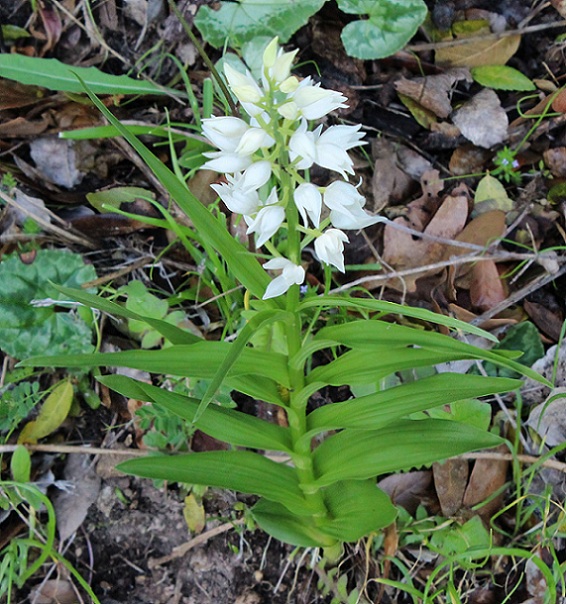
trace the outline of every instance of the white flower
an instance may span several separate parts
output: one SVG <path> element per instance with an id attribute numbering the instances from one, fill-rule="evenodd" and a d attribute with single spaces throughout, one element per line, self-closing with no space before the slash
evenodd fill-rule
<path id="1" fill-rule="evenodd" d="M 281 84 L 289 77 L 292 64 L 298 50 L 290 52 L 285 52 L 278 45 L 278 39 L 276 36 L 268 45 L 263 53 L 264 80 L 271 80 L 277 84 Z"/>
<path id="2" fill-rule="evenodd" d="M 250 127 L 243 135 L 235 151 L 243 155 L 251 155 L 261 148 L 270 148 L 276 141 L 266 132 L 262 128 L 256 127 Z"/>
<path id="3" fill-rule="evenodd" d="M 257 190 L 267 183 L 271 175 L 271 164 L 267 161 L 260 161 L 254 163 L 244 172 L 226 176 L 228 184 L 212 184 L 211 187 L 220 197 L 231 212 L 249 216 L 256 213 L 260 206 L 260 200 Z"/>
<path id="4" fill-rule="evenodd" d="M 230 66 L 227 62 L 224 66 L 224 72 L 225 74 L 231 89 L 240 102 L 245 103 L 257 103 L 264 97 L 263 92 L 249 71 L 244 74 Z"/>
<path id="5" fill-rule="evenodd" d="M 358 132 L 360 126 L 332 126 L 322 133 L 322 126 L 311 132 L 307 131 L 306 121 L 303 121 L 292 136 L 289 144 L 291 161 L 300 158 L 297 164 L 297 169 L 308 169 L 315 163 L 325 168 L 338 172 L 346 179 L 346 173 L 354 174 L 353 163 L 346 150 L 364 143 L 359 141 L 363 135 Z"/>
<path id="6" fill-rule="evenodd" d="M 319 83 L 313 84 L 310 76 L 302 81 L 298 86 L 295 91 L 290 94 L 290 101 L 294 102 L 300 115 L 309 120 L 316 120 L 326 115 L 337 108 L 345 108 L 348 106 L 343 102 L 348 99 L 339 92 L 321 88 Z"/>
<path id="7" fill-rule="evenodd" d="M 307 131 L 307 124 L 306 120 L 302 120 L 300 125 L 290 139 L 289 144 L 289 153 L 291 161 L 301 158 L 296 165 L 297 168 L 302 170 L 310 168 L 317 160 L 317 149 L 316 144 L 320 136 L 322 129 L 322 125 L 318 126 L 315 131 Z"/>
<path id="8" fill-rule="evenodd" d="M 289 260 L 281 257 L 270 259 L 262 266 L 266 269 L 273 270 L 282 270 L 281 275 L 275 278 L 268 286 L 262 299 L 267 299 L 279 296 L 286 292 L 292 285 L 297 284 L 299 285 L 303 283 L 305 276 L 304 268 L 300 265 L 296 265 Z"/>
<path id="9" fill-rule="evenodd" d="M 349 241 L 345 233 L 337 229 L 327 229 L 323 234 L 315 239 L 314 243 L 315 251 L 320 261 L 334 266 L 341 272 L 345 272 L 343 255 L 344 243 Z"/>
<path id="10" fill-rule="evenodd" d="M 324 204 L 331 210 L 330 219 L 333 226 L 339 229 L 352 230 L 357 230 L 385 220 L 381 217 L 368 215 L 363 209 L 366 202 L 365 198 L 357 192 L 357 188 L 349 183 L 342 181 L 335 181 L 325 188 L 323 198 Z"/>
<path id="11" fill-rule="evenodd" d="M 305 226 L 308 227 L 308 217 L 316 229 L 320 223 L 320 219 L 322 204 L 322 196 L 318 187 L 310 183 L 303 183 L 297 187 L 294 193 L 294 200 Z"/>
<path id="12" fill-rule="evenodd" d="M 250 128 L 248 124 L 239 118 L 228 116 L 222 116 L 220 117 L 215 117 L 202 120 L 202 129 L 203 133 L 213 145 L 226 152 L 235 152 L 243 136 Z"/>
<path id="13" fill-rule="evenodd" d="M 256 244 L 259 248 L 276 233 L 285 219 L 285 210 L 282 206 L 276 205 L 278 200 L 275 186 L 273 187 L 264 207 L 259 210 L 253 219 L 248 216 L 244 216 L 249 227 L 246 234 L 258 233 Z"/>
<path id="14" fill-rule="evenodd" d="M 202 155 L 211 159 L 201 166 L 201 169 L 207 169 L 221 173 L 232 173 L 242 171 L 249 167 L 252 163 L 251 157 L 241 155 L 237 153 L 226 153 L 222 151 L 217 152 L 207 152 Z"/>

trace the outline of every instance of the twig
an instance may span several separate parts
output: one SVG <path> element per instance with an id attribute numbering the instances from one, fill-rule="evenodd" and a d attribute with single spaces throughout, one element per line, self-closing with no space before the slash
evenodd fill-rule
<path id="1" fill-rule="evenodd" d="M 173 560 L 184 556 L 189 551 L 205 543 L 212 538 L 235 528 L 236 526 L 244 523 L 244 519 L 242 518 L 223 524 L 207 531 L 201 534 L 179 546 L 175 547 L 170 554 L 159 558 L 151 559 L 148 562 L 148 566 L 151 570 L 156 567 L 167 563 Z"/>
<path id="2" fill-rule="evenodd" d="M 12 198 L 0 190 L 0 198 L 9 205 L 16 208 L 26 215 L 30 217 L 44 229 L 57 235 L 63 239 L 88 248 L 91 249 L 98 249 L 98 245 L 97 245 L 89 239 L 83 236 L 76 235 L 70 230 L 68 224 L 66 229 L 56 226 L 24 207 L 19 205 L 16 200 Z"/>
<path id="3" fill-rule="evenodd" d="M 498 40 L 505 37 L 534 33 L 550 29 L 566 27 L 566 19 L 555 23 L 541 24 L 529 26 L 519 29 L 509 30 L 498 33 L 493 33 L 477 36 L 433 43 L 422 43 L 405 46 L 405 50 L 411 52 L 420 52 L 453 47 L 468 44 L 472 44 L 483 41 Z"/>
<path id="4" fill-rule="evenodd" d="M 511 454 L 496 453 L 485 452 L 487 453 L 469 453 L 458 456 L 459 459 L 476 460 L 486 459 L 490 460 L 511 461 L 517 460 L 522 463 L 530 465 L 540 463 L 542 467 L 544 467 L 556 470 L 566 474 L 566 463 L 551 459 L 546 460 L 541 463 L 539 457 L 522 454 L 515 455 Z"/>
<path id="5" fill-rule="evenodd" d="M 31 452 L 42 452 L 58 454 L 76 454 L 99 455 L 109 455 L 129 457 L 140 457 L 147 456 L 148 452 L 135 449 L 108 449 L 96 447 L 83 446 L 63 445 L 39 444 L 25 444 L 26 449 Z M 7 453 L 13 453 L 19 445 L 0 445 L 0 454 Z"/>

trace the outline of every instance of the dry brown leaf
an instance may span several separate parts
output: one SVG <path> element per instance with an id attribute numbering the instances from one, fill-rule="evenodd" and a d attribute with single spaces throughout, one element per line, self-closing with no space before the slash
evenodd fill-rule
<path id="1" fill-rule="evenodd" d="M 437 463 L 433 464 L 433 474 L 435 487 L 443 516 L 448 517 L 456 515 L 462 506 L 464 495 L 468 481 L 469 469 L 469 464 L 467 460 L 457 459 L 450 459 L 443 463 Z"/>
<path id="2" fill-rule="evenodd" d="M 42 582 L 37 588 L 33 590 L 29 601 L 35 604 L 78 604 L 80 601 L 77 594 L 72 585 L 68 580 L 62 579 L 52 579 Z"/>
<path id="3" fill-rule="evenodd" d="M 493 90 L 483 89 L 454 113 L 453 122 L 459 129 L 463 136 L 479 147 L 489 148 L 506 140 L 508 135 L 508 120 L 506 112 L 502 107 L 498 96 Z"/>
<path id="4" fill-rule="evenodd" d="M 541 331 L 553 341 L 556 342 L 559 340 L 563 322 L 562 316 L 551 310 L 546 305 L 525 300 L 523 303 L 523 307 L 525 311 L 540 331 Z"/>
<path id="5" fill-rule="evenodd" d="M 465 144 L 457 147 L 452 154 L 449 164 L 450 173 L 456 176 L 478 173 L 484 170 L 485 165 L 491 156 L 490 152 L 486 150 L 470 144 Z"/>
<path id="6" fill-rule="evenodd" d="M 555 10 L 564 18 L 566 18 L 566 0 L 550 0 L 550 3 Z"/>
<path id="7" fill-rule="evenodd" d="M 380 138 L 372 147 L 372 152 L 375 158 L 374 171 L 372 178 L 373 206 L 373 212 L 378 212 L 386 206 L 400 202 L 409 195 L 414 180 L 408 175 L 398 166 L 396 150 L 391 143 L 384 138 Z"/>
<path id="8" fill-rule="evenodd" d="M 470 508 L 484 501 L 490 497 L 495 493 L 504 485 L 506 481 L 509 462 L 505 460 L 484 459 L 480 459 L 475 462 L 463 500 L 463 505 Z M 493 514 L 501 509 L 504 496 L 503 492 L 478 509 L 478 515 L 486 521 L 490 520 Z M 504 445 L 495 450 L 503 454 L 508 452 L 508 448 Z"/>
<path id="9" fill-rule="evenodd" d="M 566 178 L 566 147 L 555 147 L 547 150 L 543 154 L 543 158 L 545 163 L 555 178 Z"/>
<path id="10" fill-rule="evenodd" d="M 470 291 L 470 295 L 472 306 L 482 311 L 487 311 L 496 306 L 505 300 L 507 296 L 505 285 L 499 274 L 495 261 L 489 260 L 479 262 L 473 266 L 471 272 Z"/>
<path id="11" fill-rule="evenodd" d="M 65 480 L 70 482 L 72 488 L 68 491 L 58 491 L 53 498 L 53 505 L 56 515 L 58 533 L 62 542 L 70 537 L 81 525 L 86 517 L 90 505 L 96 501 L 100 488 L 100 477 L 96 474 L 91 466 L 91 461 L 88 456 L 80 454 L 69 454 L 63 475 Z"/>
<path id="12" fill-rule="evenodd" d="M 402 78 L 395 83 L 395 88 L 397 92 L 406 96 L 417 102 L 423 107 L 441 118 L 446 118 L 452 113 L 451 96 L 452 89 L 455 83 L 461 80 L 472 81 L 471 75 L 468 69 L 459 68 L 449 70 L 441 74 L 412 79 Z"/>
<path id="13" fill-rule="evenodd" d="M 45 97 L 45 93 L 44 89 L 34 86 L 21 84 L 12 80 L 0 79 L 0 110 L 14 109 L 36 104 Z"/>
<path id="14" fill-rule="evenodd" d="M 465 67 L 469 68 L 486 65 L 504 65 L 517 52 L 522 36 L 516 35 L 503 37 L 495 40 L 492 39 L 470 38 L 467 43 L 455 46 L 437 49 L 435 53 L 435 61 L 438 66 L 447 68 L 450 67 Z"/>
<path id="15" fill-rule="evenodd" d="M 427 239 L 416 239 L 409 233 L 404 232 L 391 225 L 387 225 L 384 230 L 383 247 L 384 245 L 383 260 L 398 271 L 430 265 L 439 262 L 445 255 L 447 246 L 445 244 Z M 468 214 L 468 199 L 466 195 L 455 194 L 447 196 L 434 216 L 424 230 L 426 234 L 446 239 L 454 239 L 464 227 Z M 427 275 L 436 274 L 440 269 L 423 269 L 423 273 L 414 274 L 403 283 L 409 292 L 416 291 L 416 280 Z M 407 224 L 403 218 L 397 218 L 394 222 L 401 224 Z"/>
<path id="16" fill-rule="evenodd" d="M 394 504 L 402 507 L 413 515 L 419 505 L 428 503 L 431 497 L 432 475 L 431 471 L 413 471 L 404 473 L 390 475 L 378 482 L 378 487 L 389 495 Z"/>

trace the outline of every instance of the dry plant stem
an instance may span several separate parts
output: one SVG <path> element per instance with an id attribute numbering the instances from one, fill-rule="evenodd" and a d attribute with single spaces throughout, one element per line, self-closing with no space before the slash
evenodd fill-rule
<path id="1" fill-rule="evenodd" d="M 81 287 L 84 289 L 88 289 L 93 287 L 97 287 L 111 281 L 128 274 L 138 269 L 148 266 L 154 266 L 156 258 L 152 256 L 145 256 L 133 262 L 129 265 L 121 269 L 99 278 L 82 284 Z"/>
<path id="2" fill-rule="evenodd" d="M 108 449 L 96 447 L 67 445 L 31 444 L 25 444 L 26 449 L 31 452 L 41 452 L 57 454 L 75 454 L 98 455 L 109 455 L 129 457 L 143 457 L 147 456 L 147 451 L 132 449 Z M 0 445 L 0 454 L 9 453 L 13 453 L 20 445 Z"/>
<path id="3" fill-rule="evenodd" d="M 67 224 L 66 229 L 58 227 L 52 224 L 31 212 L 25 208 L 20 206 L 15 200 L 0 190 L 0 198 L 6 203 L 16 208 L 30 217 L 45 230 L 54 234 L 69 242 L 94 250 L 99 248 L 99 246 L 89 239 L 81 235 L 74 234 Z"/>
<path id="4" fill-rule="evenodd" d="M 488 255 L 479 256 L 475 254 L 460 256 L 452 259 L 401 271 L 396 271 L 391 273 L 380 275 L 374 275 L 363 277 L 343 285 L 330 291 L 331 294 L 342 292 L 357 286 L 366 284 L 392 280 L 396 278 L 401 279 L 408 276 L 417 274 L 446 267 L 490 260 L 497 262 L 504 262 L 514 260 L 524 261 L 527 260 L 535 261 L 543 255 L 541 254 L 526 254 L 501 252 Z M 566 271 L 566 265 L 556 273 L 551 275 L 545 275 L 549 279 L 540 285 L 543 285 L 555 279 Z M 515 302 L 511 302 L 503 306 L 502 310 Z M 530 291 L 518 297 L 519 300 L 529 293 Z M 501 310 L 499 310 L 486 318 L 489 318 Z M 485 320 L 485 315 L 482 315 L 481 320 Z M 480 319 L 474 319 L 474 323 Z M 534 289 L 538 289 L 539 285 Z"/>
<path id="5" fill-rule="evenodd" d="M 405 46 L 405 50 L 409 52 L 421 52 L 469 44 L 473 44 L 478 42 L 492 40 L 496 41 L 502 38 L 517 35 L 521 35 L 540 32 L 541 31 L 566 27 L 566 19 L 558 22 L 528 26 L 520 29 L 509 30 L 499 33 L 494 33 L 460 39 L 434 43 L 424 43 Z"/>
<path id="6" fill-rule="evenodd" d="M 148 567 L 152 569 L 184 556 L 189 551 L 207 542 L 209 539 L 233 529 L 238 525 L 242 525 L 244 522 L 244 518 L 220 525 L 203 533 L 183 544 L 174 548 L 170 554 L 159 558 L 149 560 Z"/>

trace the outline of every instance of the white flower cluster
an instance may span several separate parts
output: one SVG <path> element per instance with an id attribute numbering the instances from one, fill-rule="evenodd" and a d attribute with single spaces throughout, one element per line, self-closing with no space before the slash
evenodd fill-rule
<path id="1" fill-rule="evenodd" d="M 344 178 L 355 173 L 347 150 L 363 144 L 359 126 L 336 125 L 323 130 L 321 125 L 311 131 L 309 121 L 319 119 L 335 109 L 345 107 L 346 98 L 340 92 L 323 89 L 309 77 L 300 81 L 289 73 L 297 51 L 283 52 L 276 37 L 267 47 L 263 56 L 262 87 L 248 71 L 244 74 L 225 63 L 224 71 L 230 88 L 249 117 L 249 122 L 236 117 L 215 117 L 203 120 L 203 133 L 219 151 L 206 153 L 208 160 L 202 167 L 226 174 L 226 183 L 211 185 L 230 211 L 242 215 L 248 227 L 247 233 L 256 233 L 256 246 L 263 246 L 289 219 L 288 211 L 298 212 L 304 226 L 297 226 L 302 232 L 314 237 L 314 247 L 319 260 L 344 272 L 343 247 L 348 238 L 341 229 L 361 229 L 381 220 L 364 212 L 365 198 L 347 181 L 336 181 L 323 188 L 307 182 L 302 172 L 315 164 L 338 173 Z M 282 273 L 269 284 L 263 299 L 280 296 L 293 285 L 303 283 L 306 273 L 301 265 L 278 255 L 263 265 L 267 270 L 278 270 Z M 322 205 L 330 210 L 329 218 L 321 222 Z"/>

